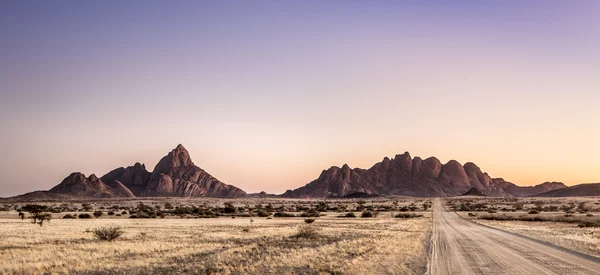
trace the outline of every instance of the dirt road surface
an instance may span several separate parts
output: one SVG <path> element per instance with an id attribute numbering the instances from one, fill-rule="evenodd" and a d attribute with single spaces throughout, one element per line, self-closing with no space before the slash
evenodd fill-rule
<path id="1" fill-rule="evenodd" d="M 434 206 L 434 231 L 431 241 L 431 257 L 427 273 L 431 275 L 448 274 L 560 274 L 600 274 L 600 260 L 591 256 L 587 256 L 562 248 L 496 229 L 491 228 L 471 222 L 462 218 L 457 214 L 446 210 L 439 199 L 435 199 Z"/>

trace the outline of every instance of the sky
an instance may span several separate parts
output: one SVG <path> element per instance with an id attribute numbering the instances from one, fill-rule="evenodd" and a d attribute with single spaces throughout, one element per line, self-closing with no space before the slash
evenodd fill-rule
<path id="1" fill-rule="evenodd" d="M 74 171 L 101 176 L 115 168 L 141 162 L 151 171 L 160 158 L 181 143 L 189 150 L 194 163 L 224 182 L 252 192 L 280 193 L 303 185 L 318 177 L 323 169 L 348 163 L 351 167 L 368 168 L 378 161 L 407 151 L 416 156 L 475 163 L 493 177 L 500 177 L 520 185 L 533 185 L 548 181 L 561 181 L 569 185 L 600 181 L 600 1 L 174 1 L 0 1 L 0 197 L 51 188 Z"/>

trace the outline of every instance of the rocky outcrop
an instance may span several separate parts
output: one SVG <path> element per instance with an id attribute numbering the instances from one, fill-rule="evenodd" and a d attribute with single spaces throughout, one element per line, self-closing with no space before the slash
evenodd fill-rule
<path id="1" fill-rule="evenodd" d="M 281 196 L 294 198 L 317 197 L 344 197 L 354 193 L 362 193 L 372 195 L 393 195 L 435 197 L 456 196 L 464 194 L 473 188 L 484 194 L 491 196 L 501 196 L 516 197 L 525 196 L 566 187 L 562 184 L 543 184 L 532 187 L 521 187 L 501 179 L 493 179 L 472 162 L 462 165 L 454 159 L 443 165 L 436 157 L 431 157 L 424 160 L 418 157 L 413 158 L 406 152 L 391 159 L 387 157 L 367 170 L 357 168 L 352 169 L 347 165 L 340 167 L 332 167 L 323 171 L 317 179 L 304 186 L 294 190 L 288 190 Z"/>
<path id="2" fill-rule="evenodd" d="M 115 169 L 105 175 L 100 179 L 93 175 L 87 178 L 82 173 L 73 173 L 58 185 L 51 189 L 48 193 L 61 194 L 66 194 L 78 197 L 92 197 L 96 198 L 115 197 L 144 197 L 153 196 L 162 197 L 166 196 L 173 197 L 224 197 L 229 198 L 246 196 L 245 192 L 235 186 L 224 184 L 193 163 L 188 152 L 182 145 L 179 145 L 160 161 L 152 172 L 147 171 L 144 164 L 137 163 L 132 166 Z"/>
<path id="3" fill-rule="evenodd" d="M 116 197 L 136 197 L 127 187 L 118 182 L 115 182 L 110 184 L 106 184 L 100 179 L 93 174 L 86 178 L 82 173 L 72 173 L 60 183 L 60 184 L 49 190 L 50 193 L 63 194 L 79 197 L 107 198 Z"/>
<path id="4" fill-rule="evenodd" d="M 202 169 L 196 166 L 192 161 L 187 150 L 181 144 L 166 156 L 160 160 L 151 174 L 144 190 L 140 195 L 147 196 L 168 196 L 191 197 L 241 197 L 247 195 L 244 191 L 234 186 L 225 184 L 221 182 Z"/>
<path id="5" fill-rule="evenodd" d="M 144 191 L 148 182 L 151 173 L 147 171 L 144 164 L 137 163 L 132 166 L 125 168 L 121 167 L 114 170 L 108 173 L 101 178 L 103 182 L 110 183 L 119 183 L 125 186 L 135 194 L 139 195 Z"/>

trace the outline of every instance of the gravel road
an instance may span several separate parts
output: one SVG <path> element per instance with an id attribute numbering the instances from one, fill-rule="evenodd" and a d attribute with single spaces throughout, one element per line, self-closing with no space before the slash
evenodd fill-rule
<path id="1" fill-rule="evenodd" d="M 583 274 L 600 274 L 600 259 L 588 256 L 546 243 L 496 229 L 477 224 L 464 219 L 457 214 L 446 210 L 439 199 L 435 199 L 433 212 L 434 222 L 434 231 L 431 241 L 431 257 L 427 273 L 431 275 L 446 274 Z"/>

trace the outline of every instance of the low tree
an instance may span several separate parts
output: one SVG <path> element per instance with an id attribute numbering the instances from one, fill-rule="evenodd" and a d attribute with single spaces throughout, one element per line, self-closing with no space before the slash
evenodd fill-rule
<path id="1" fill-rule="evenodd" d="M 42 226 L 45 221 L 49 221 L 51 218 L 51 214 L 47 212 L 48 210 L 48 206 L 40 205 L 26 205 L 21 208 L 22 211 L 25 211 L 29 213 L 32 220 L 32 223 L 36 223 Z"/>

